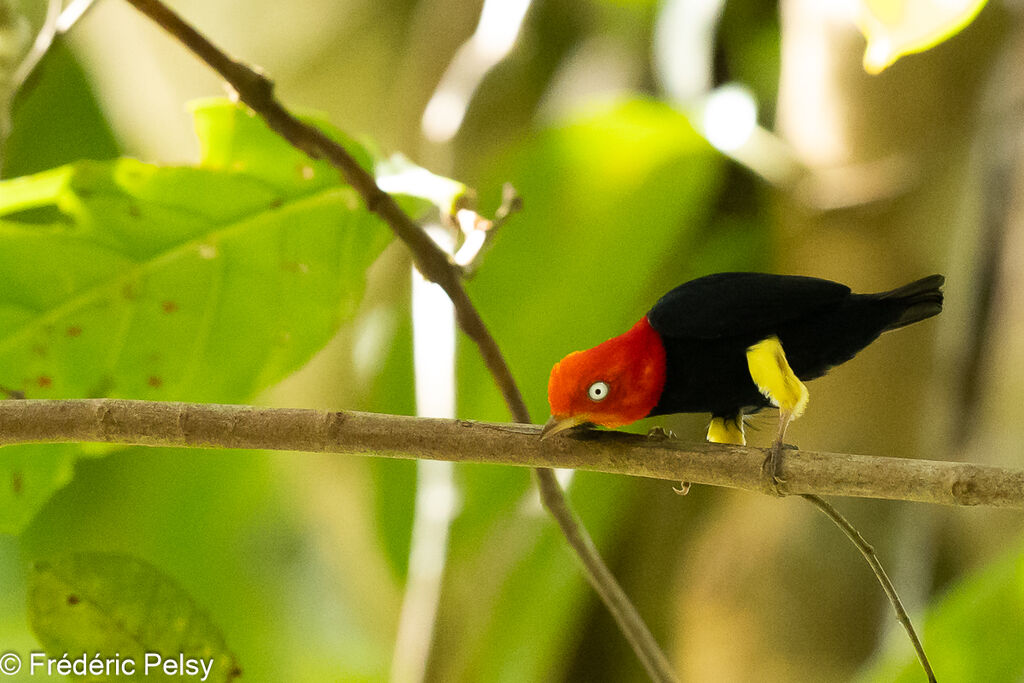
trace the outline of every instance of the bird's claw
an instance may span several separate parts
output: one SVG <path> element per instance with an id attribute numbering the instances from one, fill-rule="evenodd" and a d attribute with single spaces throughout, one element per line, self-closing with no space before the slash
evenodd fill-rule
<path id="1" fill-rule="evenodd" d="M 647 439 L 655 441 L 662 441 L 675 439 L 674 433 L 659 426 L 657 426 L 650 429 L 647 434 Z"/>
<path id="2" fill-rule="evenodd" d="M 788 494 L 781 488 L 787 481 L 779 475 L 779 467 L 781 463 L 781 452 L 784 450 L 799 450 L 794 446 L 776 441 L 771 448 L 761 467 L 761 471 L 762 475 L 765 479 L 765 488 L 769 494 L 777 497 L 781 497 Z"/>
<path id="3" fill-rule="evenodd" d="M 673 486 L 672 490 L 677 494 L 683 496 L 687 495 L 689 491 L 691 486 L 691 482 L 683 481 L 678 488 Z"/>
<path id="4" fill-rule="evenodd" d="M 669 430 L 667 430 L 660 426 L 655 426 L 648 431 L 647 438 L 653 441 L 665 441 L 675 439 L 675 434 Z M 672 490 L 679 495 L 687 495 L 691 486 L 691 482 L 681 481 L 679 487 L 673 487 Z"/>

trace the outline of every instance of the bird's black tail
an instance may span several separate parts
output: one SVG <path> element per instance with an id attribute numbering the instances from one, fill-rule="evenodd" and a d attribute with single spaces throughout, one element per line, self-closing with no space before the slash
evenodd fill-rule
<path id="1" fill-rule="evenodd" d="M 943 295 L 941 288 L 944 283 L 944 275 L 935 274 L 924 278 L 887 292 L 878 295 L 880 299 L 900 302 L 904 308 L 895 320 L 885 328 L 885 331 L 897 329 L 937 315 L 941 312 L 943 303 Z"/>

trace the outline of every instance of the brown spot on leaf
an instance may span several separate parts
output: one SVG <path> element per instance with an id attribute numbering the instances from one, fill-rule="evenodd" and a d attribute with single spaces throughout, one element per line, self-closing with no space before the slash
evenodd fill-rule
<path id="1" fill-rule="evenodd" d="M 74 594 L 68 594 L 66 601 L 69 606 L 73 606 L 78 605 L 81 601 L 80 597 Z"/>
<path id="2" fill-rule="evenodd" d="M 129 300 L 135 300 L 138 294 L 137 293 L 135 283 L 126 283 L 122 288 L 121 292 L 124 299 Z"/>
<path id="3" fill-rule="evenodd" d="M 141 216 L 141 210 L 137 204 L 132 203 L 128 205 L 128 214 L 132 217 L 137 218 Z"/>
<path id="4" fill-rule="evenodd" d="M 43 357 L 47 355 L 48 351 L 47 347 L 42 344 L 34 344 L 31 349 L 34 354 Z"/>
<path id="5" fill-rule="evenodd" d="M 309 272 L 309 264 L 298 262 L 283 262 L 281 267 L 283 271 L 303 274 Z"/>
<path id="6" fill-rule="evenodd" d="M 273 199 L 270 203 L 269 208 L 273 209 L 280 208 L 283 204 L 283 199 L 279 197 Z"/>
<path id="7" fill-rule="evenodd" d="M 67 328 L 66 333 L 67 337 L 76 337 L 80 336 L 82 332 L 82 328 L 79 326 L 72 326 Z"/>
<path id="8" fill-rule="evenodd" d="M 36 380 L 37 385 L 42 388 L 47 388 L 52 386 L 53 381 L 51 377 L 44 375 L 40 375 Z"/>
<path id="9" fill-rule="evenodd" d="M 178 304 L 171 300 L 164 300 L 161 305 L 163 312 L 168 313 L 173 313 L 179 310 Z"/>
<path id="10" fill-rule="evenodd" d="M 161 387 L 163 382 L 162 378 L 158 376 L 153 375 L 148 378 L 147 382 L 150 387 L 157 388 Z"/>
<path id="11" fill-rule="evenodd" d="M 19 495 L 23 489 L 23 477 L 22 473 L 18 471 L 14 471 L 12 474 L 11 485 L 12 491 L 15 495 Z"/>

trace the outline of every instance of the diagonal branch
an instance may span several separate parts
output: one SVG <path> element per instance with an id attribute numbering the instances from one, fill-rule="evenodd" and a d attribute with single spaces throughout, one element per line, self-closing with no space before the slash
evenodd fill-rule
<path id="1" fill-rule="evenodd" d="M 342 173 L 347 182 L 361 194 L 368 209 L 382 217 L 413 253 L 417 266 L 426 278 L 441 286 L 453 302 L 459 327 L 474 341 L 491 375 L 498 386 L 515 421 L 526 424 L 531 422 L 527 407 L 499 348 L 462 286 L 461 271 L 388 195 L 379 188 L 371 174 L 361 167 L 347 151 L 315 127 L 304 124 L 287 111 L 274 97 L 273 84 L 264 74 L 229 56 L 158 0 L 126 0 L 158 24 L 222 76 L 236 92 L 239 98 L 265 120 L 270 127 L 296 147 L 314 158 L 324 158 Z M 656 681 L 675 680 L 666 658 L 632 604 L 601 559 L 586 531 L 572 513 L 552 471 L 541 468 L 535 472 L 542 499 L 579 559 L 590 582 L 610 610 L 649 674 Z"/>
<path id="2" fill-rule="evenodd" d="M 226 54 L 159 0 L 126 0 L 158 24 L 225 79 L 240 99 L 264 120 L 268 126 L 296 148 L 316 159 L 323 159 L 334 166 L 363 199 L 368 210 L 380 216 L 412 252 L 417 266 L 426 278 L 442 287 L 454 304 L 460 327 L 477 345 L 490 372 L 498 385 L 516 421 L 529 424 L 530 419 L 520 392 L 513 379 L 502 354 L 467 295 L 461 281 L 461 274 L 448 255 L 404 212 L 390 195 L 379 188 L 370 172 L 360 166 L 347 150 L 316 127 L 299 120 L 275 98 L 273 82 L 263 73 Z"/>
<path id="3" fill-rule="evenodd" d="M 355 454 L 397 458 L 498 464 L 540 468 L 568 468 L 734 488 L 765 493 L 761 468 L 767 449 L 654 439 L 620 432 L 589 432 L 541 442 L 538 426 L 410 417 L 369 413 L 105 399 L 0 401 L 0 446 L 29 443 L 93 442 L 166 447 L 285 450 Z M 1024 509 L 1024 470 L 964 463 L 786 450 L 782 464 L 786 493 L 825 496 L 854 496 L 964 506 L 980 505 Z"/>
<path id="4" fill-rule="evenodd" d="M 898 620 L 904 627 L 930 683 L 936 683 L 936 677 L 922 645 L 903 604 L 898 595 L 893 584 L 881 564 L 873 548 L 852 524 L 832 506 L 818 496 L 807 494 L 801 496 L 816 507 L 832 520 L 844 533 L 862 555 L 872 570 L 895 611 Z"/>

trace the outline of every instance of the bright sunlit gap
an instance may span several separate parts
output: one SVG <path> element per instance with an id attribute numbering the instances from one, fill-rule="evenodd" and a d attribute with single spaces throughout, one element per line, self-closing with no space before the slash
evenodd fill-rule
<path id="1" fill-rule="evenodd" d="M 726 84 L 710 93 L 704 102 L 699 118 L 701 131 L 711 145 L 723 152 L 728 153 L 734 152 L 744 146 L 751 138 L 757 126 L 757 105 L 752 93 L 744 86 L 737 84 Z"/>
<path id="2" fill-rule="evenodd" d="M 445 143 L 453 138 L 461 126 L 473 94 L 486 74 L 511 51 L 519 35 L 525 15 L 532 0 L 485 0 L 479 23 L 473 35 L 457 51 L 423 114 L 421 125 L 424 136 L 433 143 Z"/>
<path id="3" fill-rule="evenodd" d="M 452 463 L 421 460 L 417 463 L 417 491 L 411 538 L 407 581 L 399 622 L 390 680 L 396 683 L 418 683 L 424 680 L 440 593 L 440 584 L 446 562 L 450 524 L 459 507 L 459 493 L 455 486 Z M 454 306 L 441 287 L 427 280 L 417 269 L 412 268 L 412 299 L 414 378 L 417 414 L 421 416 L 451 418 L 455 415 L 455 374 L 456 332 Z M 445 251 L 451 253 L 455 246 L 454 234 L 439 224 L 425 226 L 426 233 Z M 430 174 L 414 174 L 414 179 L 431 184 Z"/>
<path id="4" fill-rule="evenodd" d="M 415 396 L 418 414 L 422 416 L 450 418 L 455 416 L 455 317 L 452 302 L 441 287 L 425 279 L 418 270 L 412 269 L 412 305 L 415 381 Z M 451 233 L 443 227 L 435 224 L 426 227 L 426 231 L 445 252 L 450 253 L 454 247 L 454 239 Z"/>
<path id="5" fill-rule="evenodd" d="M 426 169 L 416 165 L 402 154 L 393 154 L 388 160 L 378 163 L 375 169 L 378 187 L 386 192 L 393 194 L 404 194 L 427 199 L 445 213 L 451 213 L 458 199 L 466 192 L 465 186 L 457 181 L 432 173 Z M 436 241 L 441 245 L 453 243 L 450 235 L 434 235 Z M 441 226 L 435 226 L 434 231 L 442 231 Z"/>
<path id="6" fill-rule="evenodd" d="M 476 30 L 471 40 L 478 55 L 489 60 L 493 64 L 504 58 L 513 47 L 518 36 L 526 13 L 530 5 L 530 0 L 487 0 L 482 7 L 480 19 Z"/>
<path id="7" fill-rule="evenodd" d="M 676 103 L 685 106 L 702 96 L 712 86 L 713 72 L 714 38 L 724 5 L 724 0 L 667 0 L 662 5 L 655 28 L 653 57 L 655 69 L 662 87 Z"/>

